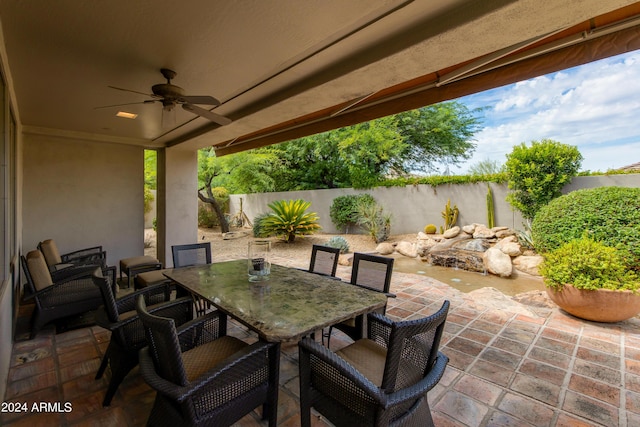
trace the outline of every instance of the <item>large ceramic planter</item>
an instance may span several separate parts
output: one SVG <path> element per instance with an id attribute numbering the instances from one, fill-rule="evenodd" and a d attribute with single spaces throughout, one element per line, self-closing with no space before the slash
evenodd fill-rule
<path id="1" fill-rule="evenodd" d="M 561 291 L 557 291 L 551 288 L 547 288 L 547 293 L 551 299 L 561 308 L 567 312 L 577 317 L 588 320 L 600 322 L 616 322 L 626 320 L 640 313 L 640 294 L 635 294 L 630 291 L 614 291 L 606 289 L 592 290 L 585 290 L 577 289 L 570 285 L 565 285 Z"/>

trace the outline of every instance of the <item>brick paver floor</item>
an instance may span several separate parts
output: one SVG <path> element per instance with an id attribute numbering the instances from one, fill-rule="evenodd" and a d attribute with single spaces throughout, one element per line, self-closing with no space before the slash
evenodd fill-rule
<path id="1" fill-rule="evenodd" d="M 577 319 L 553 307 L 513 306 L 510 299 L 499 295 L 492 301 L 479 301 L 446 285 L 424 276 L 393 272 L 392 290 L 398 297 L 389 301 L 387 315 L 396 320 L 425 316 L 437 310 L 446 298 L 452 303 L 440 349 L 451 359 L 442 381 L 428 394 L 436 426 L 440 427 L 461 426 L 475 427 L 494 426 L 618 426 L 625 427 L 640 426 L 640 318 L 614 324 L 593 323 Z M 97 381 L 94 377 L 109 340 L 109 333 L 96 325 L 57 334 L 52 327 L 45 328 L 34 340 L 19 341 L 14 344 L 8 387 L 4 402 L 27 403 L 30 409 L 33 402 L 70 402 L 71 412 L 0 413 L 0 426 L 143 426 L 156 394 L 143 382 L 136 367 L 119 388 L 110 408 L 103 408 L 101 404 L 108 382 L 108 375 Z M 299 426 L 297 348 L 295 344 L 283 345 L 281 362 L 278 425 L 288 427 Z M 243 418 L 237 426 L 258 426 L 267 424 L 260 421 L 258 411 Z M 232 323 L 229 333 L 247 340 L 256 340 L 255 335 Z M 333 351 L 348 343 L 344 336 L 336 335 L 332 340 Z M 314 426 L 319 427 L 330 425 L 315 413 Z M 350 267 L 339 267 L 339 276 L 349 278 Z M 29 307 L 22 307 L 21 320 L 28 319 Z M 287 260 L 274 260 L 284 264 Z"/>

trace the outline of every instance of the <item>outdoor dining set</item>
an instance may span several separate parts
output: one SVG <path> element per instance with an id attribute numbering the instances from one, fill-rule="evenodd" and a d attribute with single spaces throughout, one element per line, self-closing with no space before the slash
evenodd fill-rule
<path id="1" fill-rule="evenodd" d="M 272 427 L 277 425 L 281 343 L 298 342 L 300 390 L 300 425 L 311 427 L 311 407 L 336 426 L 433 426 L 427 395 L 443 375 L 449 359 L 438 350 L 450 303 L 446 300 L 438 311 L 424 318 L 395 322 L 384 316 L 387 300 L 396 296 L 390 293 L 393 259 L 372 254 L 354 253 L 350 282 L 336 278 L 339 249 L 314 244 L 308 270 L 282 266 L 269 261 L 269 242 L 250 241 L 246 259 L 212 263 L 210 242 L 172 246 L 173 268 L 163 269 L 161 262 L 149 256 L 120 260 L 120 281 L 116 276 L 116 267 L 106 265 L 106 253 L 99 246 L 61 255 L 53 240 L 47 240 L 21 258 L 26 278 L 25 299 L 33 300 L 35 306 L 31 322 L 32 339 L 45 324 L 67 316 L 95 310 L 95 323 L 111 332 L 110 341 L 96 375 L 99 380 L 110 366 L 111 376 L 102 404 L 108 407 L 122 381 L 136 365 L 147 384 L 158 393 L 146 425 L 201 425 L 230 426 L 258 407 L 262 407 L 261 417 Z M 257 338 L 251 343 L 227 334 L 229 318 L 244 326 Z M 353 341 L 337 351 L 331 351 L 331 335 L 337 328 Z M 131 289 L 119 292 L 118 284 Z"/>

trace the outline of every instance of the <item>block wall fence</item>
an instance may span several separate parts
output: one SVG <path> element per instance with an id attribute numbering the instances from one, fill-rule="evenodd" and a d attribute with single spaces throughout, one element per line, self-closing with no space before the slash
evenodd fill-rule
<path id="1" fill-rule="evenodd" d="M 444 224 L 441 214 L 448 200 L 459 209 L 458 225 L 476 223 L 487 224 L 487 208 L 486 199 L 488 185 L 493 193 L 496 226 L 507 226 L 519 230 L 523 229 L 523 220 L 521 214 L 513 209 L 505 200 L 509 190 L 506 184 L 484 183 L 449 184 L 433 187 L 429 185 L 411 185 L 403 187 L 378 187 L 366 190 L 357 190 L 349 188 L 246 194 L 235 194 L 230 196 L 230 215 L 239 212 L 241 197 L 243 201 L 243 210 L 251 220 L 260 213 L 269 212 L 268 204 L 276 200 L 287 199 L 303 199 L 312 203 L 309 209 L 319 215 L 323 233 L 340 233 L 331 222 L 329 210 L 334 198 L 345 195 L 367 193 L 372 195 L 383 208 L 385 212 L 391 214 L 391 234 L 418 233 L 428 224 L 432 223 L 439 227 Z M 640 174 L 575 177 L 570 184 L 562 189 L 563 194 L 579 189 L 606 186 L 640 187 Z M 359 232 L 356 230 L 349 230 L 346 232 Z"/>

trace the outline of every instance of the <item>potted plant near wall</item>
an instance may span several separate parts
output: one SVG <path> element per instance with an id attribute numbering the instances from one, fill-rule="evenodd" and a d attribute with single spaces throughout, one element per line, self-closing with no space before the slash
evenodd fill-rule
<path id="1" fill-rule="evenodd" d="M 544 279 L 549 297 L 561 308 L 572 315 L 583 319 L 600 322 L 616 322 L 628 319 L 640 313 L 640 278 L 637 273 L 630 269 L 626 261 L 627 255 L 623 252 L 586 236 L 567 242 L 557 249 L 545 254 L 545 258 L 539 270 Z"/>

